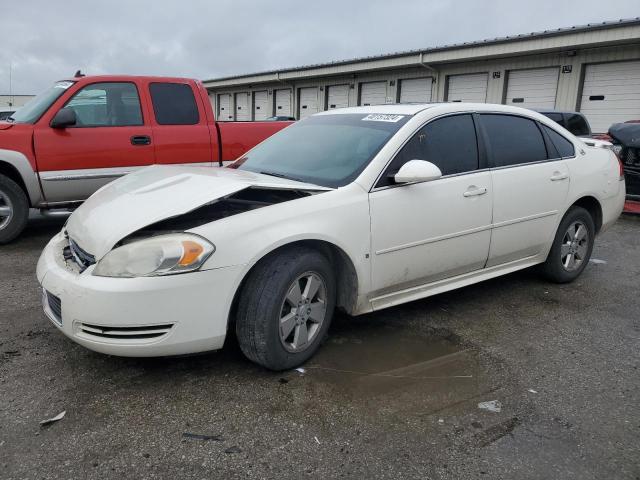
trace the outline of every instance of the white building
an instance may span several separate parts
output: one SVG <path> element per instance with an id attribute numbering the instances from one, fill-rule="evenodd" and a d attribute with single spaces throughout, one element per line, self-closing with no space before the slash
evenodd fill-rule
<path id="1" fill-rule="evenodd" d="M 34 95 L 0 95 L 0 112 L 7 111 L 14 111 L 18 108 L 22 106 L 34 97 Z"/>
<path id="2" fill-rule="evenodd" d="M 318 111 L 348 106 L 402 102 L 465 101 L 512 104 L 521 106 L 583 112 L 588 118 L 595 132 L 606 132 L 612 123 L 640 118 L 640 18 L 636 18 L 479 41 L 272 71 L 205 80 L 218 121 L 262 120 L 273 115 L 303 118 Z"/>

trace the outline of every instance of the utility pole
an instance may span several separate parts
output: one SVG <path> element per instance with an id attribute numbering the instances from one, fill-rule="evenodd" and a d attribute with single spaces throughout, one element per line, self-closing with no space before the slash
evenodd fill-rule
<path id="1" fill-rule="evenodd" d="M 9 107 L 12 107 L 14 102 L 13 100 L 12 89 L 12 62 L 10 62 L 9 65 Z"/>

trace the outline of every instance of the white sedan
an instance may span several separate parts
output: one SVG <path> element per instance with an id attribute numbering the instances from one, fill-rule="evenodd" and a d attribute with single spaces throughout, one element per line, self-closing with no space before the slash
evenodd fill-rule
<path id="1" fill-rule="evenodd" d="M 547 277 L 556 282 L 573 281 L 586 268 L 597 234 L 611 225 L 621 213 L 626 193 L 618 158 L 609 149 L 589 146 L 546 117 L 528 110 L 498 105 L 453 103 L 358 107 L 320 113 L 291 126 L 263 142 L 227 168 L 153 166 L 113 182 L 100 190 L 72 214 L 63 230 L 49 242 L 38 263 L 37 276 L 43 288 L 44 310 L 55 326 L 68 337 L 92 350 L 122 356 L 159 356 L 192 353 L 222 348 L 229 328 L 235 328 L 240 346 L 248 358 L 275 371 L 302 364 L 317 350 L 326 334 L 335 308 L 357 315 L 404 303 L 540 264 Z"/>

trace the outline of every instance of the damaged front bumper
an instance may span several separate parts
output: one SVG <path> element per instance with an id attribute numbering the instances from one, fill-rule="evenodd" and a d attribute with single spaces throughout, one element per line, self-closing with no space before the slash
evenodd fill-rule
<path id="1" fill-rule="evenodd" d="M 75 263 L 64 260 L 63 251 L 69 241 L 60 232 L 46 246 L 38 262 L 37 277 L 43 289 L 43 307 L 46 315 L 61 332 L 74 341 L 92 350 L 110 355 L 141 357 L 176 355 L 220 349 L 225 339 L 229 314 L 235 291 L 240 282 L 243 269 L 242 265 L 168 276 L 129 278 L 110 278 L 91 275 L 93 266 L 81 273 Z"/>

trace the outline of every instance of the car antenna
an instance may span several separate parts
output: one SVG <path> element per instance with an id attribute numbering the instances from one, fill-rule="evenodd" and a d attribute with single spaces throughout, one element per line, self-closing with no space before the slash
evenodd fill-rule
<path id="1" fill-rule="evenodd" d="M 81 73 L 81 70 L 77 70 L 74 76 L 74 78 L 80 78 L 85 77 L 85 74 Z"/>

